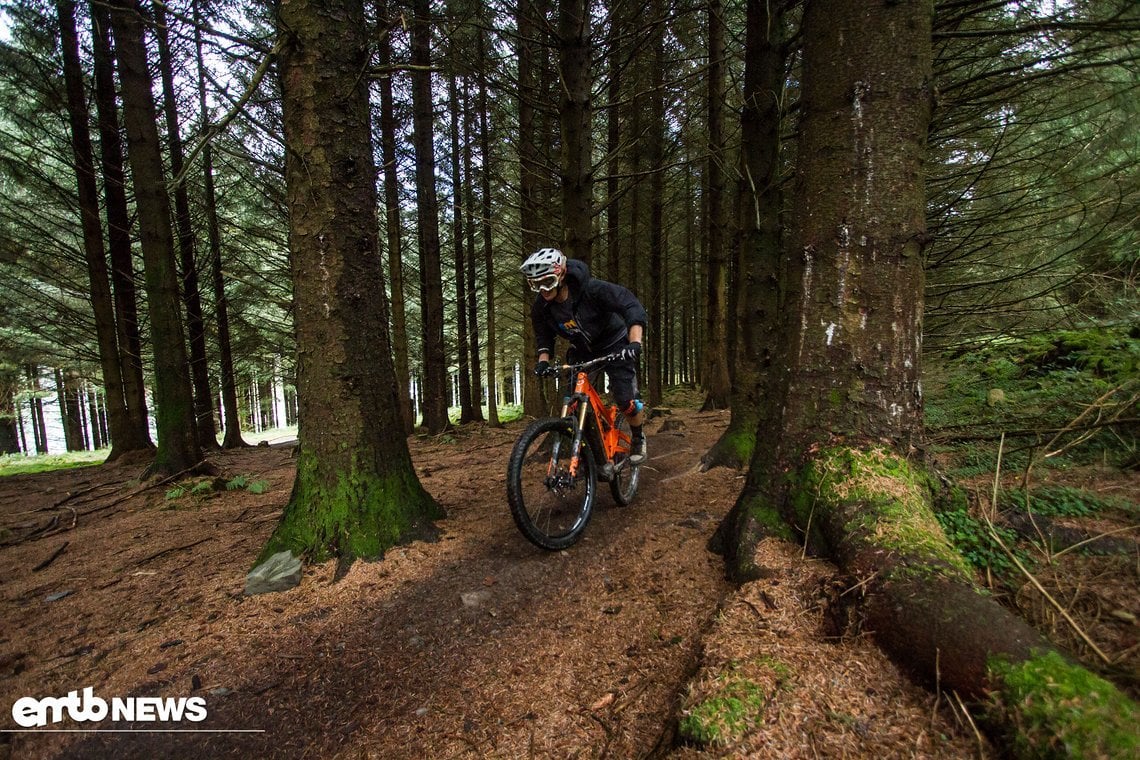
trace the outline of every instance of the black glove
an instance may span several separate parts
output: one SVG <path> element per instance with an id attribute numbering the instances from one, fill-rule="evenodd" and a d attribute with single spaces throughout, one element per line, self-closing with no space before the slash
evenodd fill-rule
<path id="1" fill-rule="evenodd" d="M 550 374 L 550 366 L 549 361 L 538 361 L 534 369 L 534 375 L 538 377 L 543 377 Z"/>
<path id="2" fill-rule="evenodd" d="M 639 360 L 642 350 L 642 343 L 634 341 L 628 344 L 619 352 L 618 356 L 619 360 L 626 361 L 631 361 L 635 363 Z"/>

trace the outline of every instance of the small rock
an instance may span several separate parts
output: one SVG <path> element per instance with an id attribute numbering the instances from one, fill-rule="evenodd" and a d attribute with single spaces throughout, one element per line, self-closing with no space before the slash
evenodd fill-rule
<path id="1" fill-rule="evenodd" d="M 164 671 L 168 666 L 164 663 L 158 663 L 147 670 L 147 673 L 152 675 Z"/>
<path id="2" fill-rule="evenodd" d="M 461 593 L 461 599 L 464 606 L 470 609 L 474 609 L 479 607 L 491 599 L 491 592 L 484 590 L 473 591 Z"/>
<path id="3" fill-rule="evenodd" d="M 50 603 L 61 600 L 74 593 L 76 593 L 72 590 L 68 590 L 50 594 L 45 597 L 45 601 Z"/>
<path id="4" fill-rule="evenodd" d="M 293 555 L 291 551 L 286 550 L 275 554 L 251 571 L 246 578 L 245 594 L 251 596 L 257 594 L 283 591 L 299 585 L 301 578 L 301 561 Z"/>
<path id="5" fill-rule="evenodd" d="M 415 712 L 416 717 L 424 717 L 429 713 L 429 709 L 426 707 L 420 707 Z"/>
<path id="6" fill-rule="evenodd" d="M 181 639 L 173 639 L 164 642 L 160 644 L 160 649 L 165 649 L 176 646 L 181 645 L 184 641 Z"/>
<path id="7" fill-rule="evenodd" d="M 228 695 L 233 692 L 230 688 L 224 687 L 215 687 L 217 688 L 210 689 L 209 693 L 213 696 L 218 696 L 220 697 Z"/>
<path id="8" fill-rule="evenodd" d="M 1006 396 L 1004 390 L 997 388 L 989 390 L 987 394 L 987 400 L 986 402 L 988 406 L 995 406 L 1006 403 Z"/>

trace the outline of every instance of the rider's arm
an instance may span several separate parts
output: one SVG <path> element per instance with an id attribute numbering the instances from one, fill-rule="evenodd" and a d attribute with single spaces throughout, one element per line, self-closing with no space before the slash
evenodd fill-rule
<path id="1" fill-rule="evenodd" d="M 630 343 L 635 342 L 642 343 L 643 339 L 644 327 L 640 324 L 634 324 L 628 328 L 627 338 Z"/>

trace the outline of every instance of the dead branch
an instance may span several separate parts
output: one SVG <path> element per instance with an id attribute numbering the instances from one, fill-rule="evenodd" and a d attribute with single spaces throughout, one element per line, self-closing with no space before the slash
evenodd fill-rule
<path id="1" fill-rule="evenodd" d="M 32 572 L 38 572 L 44 570 L 54 562 L 66 549 L 69 545 L 70 541 L 65 541 L 45 560 L 32 568 Z"/>

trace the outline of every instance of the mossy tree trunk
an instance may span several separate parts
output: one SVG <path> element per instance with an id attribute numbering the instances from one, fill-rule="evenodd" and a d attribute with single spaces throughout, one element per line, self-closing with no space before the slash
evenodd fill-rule
<path id="1" fill-rule="evenodd" d="M 779 172 L 781 107 L 784 78 L 784 4 L 749 0 L 747 6 L 744 99 L 741 121 L 742 139 L 737 195 L 738 240 L 737 253 L 736 341 L 730 423 L 720 438 L 702 458 L 702 469 L 724 466 L 740 469 L 751 460 L 758 429 L 770 427 L 763 401 L 767 396 L 777 333 L 775 328 L 779 308 L 780 211 L 783 206 Z"/>
<path id="2" fill-rule="evenodd" d="M 404 434 L 387 331 L 388 309 L 378 247 L 377 203 L 367 80 L 358 76 L 368 65 L 367 29 L 361 0 L 290 0 L 279 5 L 279 26 L 285 38 L 279 63 L 287 153 L 286 174 L 297 345 L 300 455 L 291 499 L 262 556 L 287 548 L 311 560 L 377 557 L 394 544 L 430 534 L 442 510 L 423 489 L 414 472 Z"/>
<path id="3" fill-rule="evenodd" d="M 895 659 L 931 683 L 976 701 L 991 725 L 1013 736 L 1012 745 L 1023 756 L 1124 756 L 1136 747 L 1135 705 L 1106 682 L 1059 657 L 1039 634 L 975 587 L 969 569 L 946 540 L 932 513 L 930 481 L 917 459 L 923 424 L 919 369 L 922 329 L 922 252 L 926 241 L 922 165 L 931 105 L 931 0 L 854 3 L 817 0 L 804 4 L 802 120 L 777 362 L 767 414 L 774 427 L 760 431 L 745 488 L 719 532 L 730 573 L 739 580 L 764 574 L 753 559 L 756 543 L 766 536 L 803 537 L 811 549 L 830 554 L 850 581 L 851 614 Z"/>

